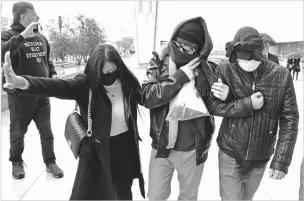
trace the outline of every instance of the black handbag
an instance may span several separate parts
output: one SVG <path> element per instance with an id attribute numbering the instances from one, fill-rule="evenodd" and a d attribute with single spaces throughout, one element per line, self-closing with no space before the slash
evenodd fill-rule
<path id="1" fill-rule="evenodd" d="M 88 128 L 86 128 L 85 124 L 81 116 L 78 107 L 79 109 L 77 102 L 76 102 L 74 111 L 67 117 L 66 123 L 65 130 L 64 134 L 69 146 L 72 151 L 75 158 L 77 159 L 78 157 L 80 144 L 85 137 L 91 137 L 92 135 L 92 127 L 91 110 L 91 106 L 92 92 L 90 88 L 89 90 L 89 94 L 88 115 Z"/>

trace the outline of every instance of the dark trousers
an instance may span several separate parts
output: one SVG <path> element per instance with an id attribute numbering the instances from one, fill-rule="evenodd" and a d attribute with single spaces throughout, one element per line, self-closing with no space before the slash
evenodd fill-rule
<path id="1" fill-rule="evenodd" d="M 113 182 L 115 195 L 115 200 L 132 200 L 133 197 L 131 189 L 132 188 L 133 180 L 133 179 L 128 178 L 130 179 L 120 180 L 115 180 L 114 178 Z"/>
<path id="2" fill-rule="evenodd" d="M 10 115 L 10 156 L 9 160 L 13 162 L 22 161 L 22 154 L 24 150 L 24 137 L 32 120 L 34 121 L 39 132 L 41 141 L 42 149 L 43 162 L 47 164 L 55 161 L 54 146 L 54 139 L 53 134 L 51 129 L 50 116 L 50 102 L 49 98 L 40 98 L 28 96 L 21 96 L 17 97 L 8 95 L 8 99 Z"/>
<path id="3" fill-rule="evenodd" d="M 133 182 L 134 177 L 139 170 L 137 170 L 139 166 L 137 158 L 137 151 L 135 141 L 134 133 L 128 131 L 121 134 L 110 138 L 110 150 L 111 164 L 111 168 L 113 183 L 115 194 L 115 200 L 132 200 L 132 193 L 131 189 Z"/>
<path id="4" fill-rule="evenodd" d="M 293 77 L 292 75 L 294 81 L 295 75 L 296 73 L 296 80 L 298 80 L 298 77 L 299 71 L 293 70 Z"/>
<path id="5" fill-rule="evenodd" d="M 266 168 L 266 164 L 259 166 L 244 166 L 240 164 L 233 158 L 229 156 L 221 150 L 219 148 L 219 155 L 218 153 L 219 163 L 219 169 L 220 191 L 220 195 L 223 200 L 253 200 L 254 195 L 258 188 L 262 179 Z"/>

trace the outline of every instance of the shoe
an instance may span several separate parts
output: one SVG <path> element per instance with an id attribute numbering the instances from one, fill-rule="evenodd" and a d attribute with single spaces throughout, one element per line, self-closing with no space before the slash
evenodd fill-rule
<path id="1" fill-rule="evenodd" d="M 26 165 L 22 162 L 24 161 L 20 161 L 16 162 L 12 162 L 12 175 L 14 179 L 21 179 L 25 177 L 24 165 Z"/>
<path id="2" fill-rule="evenodd" d="M 46 171 L 52 173 L 52 176 L 55 178 L 62 178 L 64 176 L 63 171 L 59 168 L 55 162 L 52 162 L 46 165 Z"/>

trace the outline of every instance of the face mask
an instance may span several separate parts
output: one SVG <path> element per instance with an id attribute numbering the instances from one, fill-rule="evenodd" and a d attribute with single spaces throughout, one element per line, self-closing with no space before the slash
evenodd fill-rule
<path id="1" fill-rule="evenodd" d="M 252 60 L 248 61 L 248 60 L 237 59 L 238 63 L 238 64 L 244 71 L 248 72 L 252 72 L 256 70 L 260 64 L 261 63 L 260 61 Z"/>
<path id="2" fill-rule="evenodd" d="M 119 72 L 120 71 L 116 70 L 110 73 L 102 74 L 103 83 L 105 86 L 109 86 L 113 84 L 116 81 L 119 76 Z"/>
<path id="3" fill-rule="evenodd" d="M 194 55 L 189 55 L 180 50 L 175 43 L 171 40 L 168 45 L 169 49 L 169 51 L 172 61 L 176 64 L 177 68 L 178 68 L 185 65 L 195 58 L 199 56 L 199 54 L 197 53 L 192 54 Z"/>

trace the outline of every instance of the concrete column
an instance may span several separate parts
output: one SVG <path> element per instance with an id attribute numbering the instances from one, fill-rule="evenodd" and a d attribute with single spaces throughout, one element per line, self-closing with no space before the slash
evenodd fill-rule
<path id="1" fill-rule="evenodd" d="M 146 64 L 148 63 L 151 58 L 152 54 L 153 49 L 154 51 L 155 45 L 155 41 L 157 26 L 156 28 L 157 14 L 157 3 L 159 2 L 153 1 L 139 1 L 135 2 L 135 12 L 136 30 L 135 43 L 136 49 L 136 53 L 139 65 Z"/>

